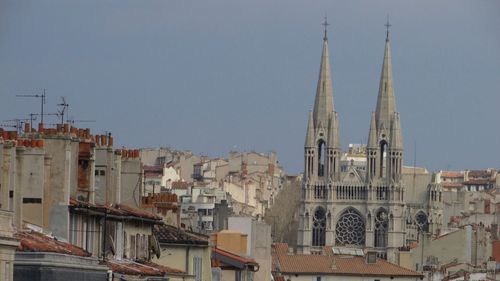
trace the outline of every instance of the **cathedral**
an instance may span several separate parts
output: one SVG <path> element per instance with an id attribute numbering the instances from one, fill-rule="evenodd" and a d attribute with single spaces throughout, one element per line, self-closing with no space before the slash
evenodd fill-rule
<path id="1" fill-rule="evenodd" d="M 398 252 L 405 249 L 413 241 L 417 241 L 420 235 L 431 235 L 439 233 L 442 217 L 442 204 L 440 187 L 431 185 L 431 175 L 417 175 L 409 168 L 403 166 L 404 151 L 400 116 L 396 108 L 391 59 L 389 28 L 385 40 L 385 48 L 376 106 L 371 118 L 366 149 L 366 166 L 361 168 L 353 166 L 341 170 L 341 151 L 339 125 L 340 119 L 334 107 L 332 82 L 329 59 L 326 21 L 319 75 L 313 111 L 309 115 L 304 150 L 304 169 L 299 216 L 299 227 L 297 235 L 297 252 L 303 254 L 321 254 L 325 246 L 342 247 L 353 247 L 377 252 L 378 256 L 393 262 L 398 261 Z"/>

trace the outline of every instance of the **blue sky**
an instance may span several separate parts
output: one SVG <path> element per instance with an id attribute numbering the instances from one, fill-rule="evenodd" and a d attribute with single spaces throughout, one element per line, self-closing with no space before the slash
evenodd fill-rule
<path id="1" fill-rule="evenodd" d="M 303 149 L 308 111 L 313 107 L 322 43 L 322 22 L 324 15 L 328 14 L 331 63 L 333 75 L 335 107 L 340 116 L 341 142 L 345 149 L 349 143 L 366 142 L 371 111 L 375 108 L 384 44 L 386 15 L 390 14 L 395 91 L 406 150 L 405 164 L 413 164 L 415 142 L 417 147 L 417 163 L 431 170 L 498 167 L 500 156 L 500 1 L 283 1 L 139 1 L 131 0 L 109 1 L 97 0 L 75 1 L 17 1 L 1 0 L 0 6 L 0 119 L 27 118 L 28 114 L 40 110 L 37 100 L 16 98 L 15 94 L 35 92 L 42 88 L 47 88 L 46 112 L 55 112 L 61 96 L 65 96 L 70 106 L 70 115 L 75 119 L 90 119 L 98 122 L 78 125 L 91 127 L 94 133 L 113 132 L 117 146 L 136 147 L 170 146 L 212 156 L 226 155 L 229 150 L 277 151 L 281 164 L 290 172 L 300 172 L 303 165 Z"/>

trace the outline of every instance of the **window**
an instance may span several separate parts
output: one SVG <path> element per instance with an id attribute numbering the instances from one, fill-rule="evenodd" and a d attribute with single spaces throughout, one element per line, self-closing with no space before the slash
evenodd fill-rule
<path id="1" fill-rule="evenodd" d="M 325 211 L 322 207 L 318 207 L 315 212 L 314 214 L 313 221 L 313 230 L 312 245 L 315 246 L 324 246 L 325 244 L 325 236 L 326 220 Z"/>
<path id="2" fill-rule="evenodd" d="M 193 257 L 193 273 L 195 276 L 195 281 L 202 281 L 202 258 L 200 257 Z"/>
<path id="3" fill-rule="evenodd" d="M 342 214 L 337 222 L 336 227 L 336 246 L 355 245 L 365 245 L 365 224 L 363 218 L 357 210 L 353 208 L 347 208 Z"/>
<path id="4" fill-rule="evenodd" d="M 381 208 L 377 213 L 375 219 L 375 241 L 374 246 L 377 247 L 387 247 L 388 235 L 388 216 L 385 210 Z"/>
<path id="5" fill-rule="evenodd" d="M 11 274 L 10 270 L 11 271 L 10 267 L 11 267 L 9 262 L 6 262 L 5 265 L 5 279 L 6 281 L 10 281 L 11 280 L 10 278 Z"/>
<path id="6" fill-rule="evenodd" d="M 316 281 L 321 281 L 322 279 L 319 275 L 317 278 L 316 276 Z"/>
<path id="7" fill-rule="evenodd" d="M 384 176 L 383 171 L 385 156 L 387 148 L 387 142 L 384 140 L 380 142 L 380 174 L 379 176 L 383 178 Z"/>
<path id="8" fill-rule="evenodd" d="M 136 239 L 135 235 L 130 235 L 130 259 L 133 260 L 136 258 Z"/>
<path id="9" fill-rule="evenodd" d="M 325 143 L 322 139 L 318 143 L 318 176 L 324 176 L 325 160 Z"/>

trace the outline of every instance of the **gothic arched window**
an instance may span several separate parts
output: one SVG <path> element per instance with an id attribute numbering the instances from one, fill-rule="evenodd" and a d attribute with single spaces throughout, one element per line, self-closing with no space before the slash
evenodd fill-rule
<path id="1" fill-rule="evenodd" d="M 324 176 L 325 164 L 325 157 L 326 159 L 325 152 L 325 143 L 321 138 L 318 143 L 318 176 Z"/>
<path id="2" fill-rule="evenodd" d="M 325 211 L 322 207 L 318 207 L 314 213 L 313 222 L 312 241 L 312 245 L 315 246 L 324 246 L 325 244 L 325 240 L 326 218 Z"/>
<path id="3" fill-rule="evenodd" d="M 340 246 L 351 245 L 365 245 L 365 223 L 361 215 L 358 211 L 353 208 L 349 208 L 343 212 L 339 218 L 336 225 L 336 245 Z"/>
<path id="4" fill-rule="evenodd" d="M 375 217 L 375 235 L 374 237 L 375 241 L 374 246 L 377 247 L 387 247 L 388 235 L 388 224 L 389 218 L 385 209 L 380 208 Z"/>
<path id="5" fill-rule="evenodd" d="M 421 232 L 427 232 L 428 230 L 428 217 L 423 211 L 419 211 L 416 215 L 415 218 L 415 222 L 418 228 L 418 231 Z"/>
<path id="6" fill-rule="evenodd" d="M 380 177 L 384 177 L 383 170 L 384 172 L 383 166 L 384 168 L 384 160 L 386 159 L 387 147 L 387 142 L 384 140 L 383 139 L 380 143 Z"/>

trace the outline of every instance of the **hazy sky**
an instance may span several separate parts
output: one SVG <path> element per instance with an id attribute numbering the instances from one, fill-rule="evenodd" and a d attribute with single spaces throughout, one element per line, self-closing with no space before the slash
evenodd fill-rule
<path id="1" fill-rule="evenodd" d="M 350 143 L 366 143 L 371 113 L 375 107 L 384 45 L 386 16 L 390 13 L 394 78 L 397 107 L 401 117 L 407 164 L 413 164 L 415 142 L 417 147 L 417 163 L 431 170 L 500 167 L 500 1 L 437 1 L 433 0 L 393 1 L 234 1 L 152 1 L 122 0 L 40 1 L 0 0 L 0 119 L 27 118 L 29 113 L 39 111 L 39 100 L 16 98 L 15 94 L 35 92 L 42 88 L 47 88 L 46 112 L 55 112 L 61 96 L 65 96 L 70 106 L 70 115 L 75 119 L 90 119 L 98 122 L 78 125 L 91 127 L 94 133 L 113 132 L 117 146 L 136 147 L 170 146 L 213 156 L 226 155 L 229 150 L 277 151 L 280 161 L 288 172 L 300 172 L 303 165 L 303 150 L 308 112 L 313 106 L 322 45 L 322 22 L 324 15 L 328 14 L 330 52 L 333 75 L 335 107 L 340 117 L 340 134 L 343 149 Z M 48 117 L 46 122 L 57 122 Z"/>

